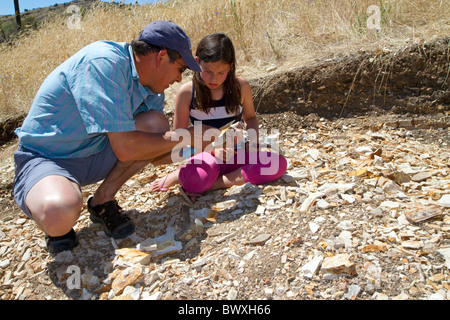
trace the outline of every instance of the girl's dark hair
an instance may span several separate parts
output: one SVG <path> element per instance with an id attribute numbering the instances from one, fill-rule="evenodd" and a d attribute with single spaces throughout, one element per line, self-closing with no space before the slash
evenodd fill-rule
<path id="1" fill-rule="evenodd" d="M 148 53 L 158 52 L 164 49 L 167 51 L 169 58 L 169 62 L 174 63 L 177 59 L 181 58 L 181 55 L 176 51 L 168 48 L 162 47 L 147 43 L 147 42 L 139 40 L 132 40 L 131 44 L 133 51 L 139 55 L 144 56 L 150 54 Z"/>
<path id="2" fill-rule="evenodd" d="M 224 83 L 224 95 L 226 111 L 230 114 L 236 114 L 238 117 L 239 108 L 241 101 L 241 89 L 240 84 L 236 76 L 236 61 L 234 48 L 230 39 L 224 33 L 215 33 L 207 36 L 200 41 L 197 47 L 196 55 L 200 61 L 207 62 L 214 62 L 221 61 L 230 65 L 230 70 Z M 193 79 L 194 103 L 194 108 L 208 113 L 210 108 L 215 107 L 215 104 L 209 89 L 201 78 L 200 73 L 194 73 Z"/>

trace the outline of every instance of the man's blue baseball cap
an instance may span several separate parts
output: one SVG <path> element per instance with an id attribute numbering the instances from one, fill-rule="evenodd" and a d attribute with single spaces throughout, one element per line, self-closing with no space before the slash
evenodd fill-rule
<path id="1" fill-rule="evenodd" d="M 193 56 L 189 37 L 186 34 L 178 25 L 170 21 L 163 21 L 159 20 L 150 23 L 142 30 L 137 39 L 154 45 L 171 49 L 178 52 L 187 64 L 188 68 L 195 72 L 201 72 L 202 70 Z"/>

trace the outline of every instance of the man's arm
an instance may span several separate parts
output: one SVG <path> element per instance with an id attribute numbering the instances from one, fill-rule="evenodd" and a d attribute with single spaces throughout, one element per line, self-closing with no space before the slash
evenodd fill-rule
<path id="1" fill-rule="evenodd" d="M 175 147 L 179 148 L 181 143 L 188 145 L 194 146 L 203 150 L 214 141 L 220 133 L 220 131 L 205 125 L 195 127 L 191 127 L 187 129 L 177 129 L 183 130 L 183 136 L 189 138 L 185 139 L 180 139 L 180 132 L 168 131 L 164 133 L 150 133 L 142 131 L 114 132 L 107 133 L 113 151 L 118 159 L 123 162 L 129 161 L 146 160 L 151 160 L 171 153 Z M 208 140 L 203 139 L 209 129 Z"/>
<path id="2" fill-rule="evenodd" d="M 140 131 L 130 131 L 126 132 L 113 132 L 107 133 L 112 149 L 119 161 L 126 162 L 126 161 L 149 160 L 170 152 L 179 142 L 177 141 L 172 141 L 172 136 L 173 132 L 169 131 L 165 133 L 151 133 Z"/>

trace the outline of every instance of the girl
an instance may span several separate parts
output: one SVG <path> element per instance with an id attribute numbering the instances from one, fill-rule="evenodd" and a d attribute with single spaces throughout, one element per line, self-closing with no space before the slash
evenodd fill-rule
<path id="1" fill-rule="evenodd" d="M 258 137 L 258 122 L 253 104 L 251 87 L 245 79 L 236 76 L 236 63 L 234 47 L 230 39 L 224 33 L 214 33 L 203 38 L 198 45 L 196 53 L 196 59 L 203 71 L 194 74 L 193 80 L 181 86 L 176 96 L 174 118 L 174 129 L 187 128 L 190 122 L 195 123 L 200 122 L 211 127 L 220 128 L 234 120 L 244 122 L 247 131 Z M 274 153 L 258 151 L 254 154 L 244 150 L 237 150 L 245 153 L 244 157 L 237 154 L 230 161 L 223 163 L 217 154 L 221 150 L 224 154 L 228 151 L 215 149 L 215 155 L 205 152 L 196 155 L 189 159 L 186 164 L 162 178 L 154 181 L 151 185 L 152 192 L 165 192 L 179 181 L 181 185 L 180 192 L 188 202 L 192 205 L 196 198 L 207 191 L 227 188 L 236 185 L 241 185 L 247 182 L 254 184 L 262 184 L 274 181 L 285 173 L 287 165 L 286 159 L 282 156 Z M 263 169 L 275 165 L 276 170 L 266 174 Z M 263 158 L 270 159 L 270 163 L 263 163 Z"/>

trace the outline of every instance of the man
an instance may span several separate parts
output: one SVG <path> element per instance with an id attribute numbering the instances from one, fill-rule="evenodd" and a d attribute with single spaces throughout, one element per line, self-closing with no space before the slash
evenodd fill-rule
<path id="1" fill-rule="evenodd" d="M 93 222 L 102 224 L 106 234 L 115 238 L 123 238 L 134 232 L 134 224 L 122 211 L 113 197 L 125 182 L 154 159 L 168 153 L 179 142 L 172 139 L 169 122 L 163 113 L 164 92 L 172 83 L 181 81 L 183 71 L 188 68 L 196 72 L 202 71 L 192 55 L 190 40 L 180 27 L 170 21 L 156 21 L 147 25 L 132 44 L 107 41 L 99 41 L 85 47 L 54 70 L 43 83 L 22 126 L 15 131 L 20 140 L 18 148 L 14 155 L 16 167 L 14 194 L 17 203 L 29 218 L 33 219 L 46 235 L 48 250 L 53 254 L 74 248 L 78 242 L 73 227 L 81 212 L 83 202 L 80 187 L 104 180 L 88 202 L 88 211 Z"/>

